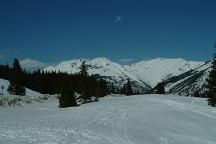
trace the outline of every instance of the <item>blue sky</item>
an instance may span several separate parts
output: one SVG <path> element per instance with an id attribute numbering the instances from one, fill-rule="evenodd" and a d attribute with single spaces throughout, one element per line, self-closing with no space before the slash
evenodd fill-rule
<path id="1" fill-rule="evenodd" d="M 216 43 L 216 0 L 121 0 L 0 0 L 0 63 L 11 62 L 15 57 L 21 59 L 29 58 L 48 63 L 53 63 L 65 60 L 79 58 L 85 58 L 106 57 L 115 61 L 121 61 L 133 62 L 145 59 L 149 59 L 158 57 L 171 58 L 183 58 L 189 60 L 197 60 L 202 61 L 210 59 L 214 52 L 213 44 Z"/>

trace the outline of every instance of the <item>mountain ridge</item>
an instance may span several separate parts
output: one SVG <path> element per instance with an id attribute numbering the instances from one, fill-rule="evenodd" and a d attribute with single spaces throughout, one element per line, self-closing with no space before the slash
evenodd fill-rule
<path id="1" fill-rule="evenodd" d="M 178 76 L 171 77 L 171 78 L 164 81 L 166 90 L 167 91 L 170 93 L 174 94 L 183 95 L 190 95 L 200 97 L 205 97 L 206 95 L 206 87 L 207 83 L 206 79 L 207 79 L 211 70 L 212 61 L 207 61 L 206 63 L 194 69 L 184 73 Z"/>
<path id="2" fill-rule="evenodd" d="M 158 58 L 149 60 L 145 60 L 129 65 L 125 65 L 114 62 L 104 57 L 99 57 L 101 58 L 87 59 L 83 58 L 81 59 L 69 60 L 61 62 L 55 66 L 48 66 L 43 70 L 49 72 L 54 71 L 58 71 L 70 73 L 74 74 L 80 71 L 79 67 L 80 67 L 82 61 L 86 61 L 87 68 L 90 75 L 94 75 L 98 78 L 102 78 L 107 81 L 110 85 L 112 84 L 117 87 L 121 88 L 124 84 L 128 77 L 132 81 L 133 87 L 135 91 L 144 93 L 149 90 L 153 87 L 159 82 L 163 81 L 172 77 L 177 76 L 184 73 L 194 69 L 206 63 L 205 62 L 193 61 L 187 61 L 181 58 L 171 59 L 173 58 Z"/>

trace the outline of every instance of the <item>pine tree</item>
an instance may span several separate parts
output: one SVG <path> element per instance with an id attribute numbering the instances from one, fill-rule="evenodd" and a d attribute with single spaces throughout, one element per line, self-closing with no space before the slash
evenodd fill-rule
<path id="1" fill-rule="evenodd" d="M 80 75 L 83 76 L 88 76 L 87 68 L 85 62 L 86 61 L 82 61 L 80 68 Z"/>
<path id="2" fill-rule="evenodd" d="M 9 78 L 10 85 L 9 85 L 7 90 L 8 92 L 9 93 L 15 95 L 22 95 L 24 96 L 26 92 L 24 87 L 23 84 L 23 80 L 22 69 L 19 63 L 18 59 L 14 59 L 12 70 L 11 70 Z"/>
<path id="3" fill-rule="evenodd" d="M 85 62 L 86 61 L 82 61 L 80 68 L 80 74 L 79 72 L 80 79 L 79 84 L 80 82 L 80 87 L 81 97 L 83 98 L 84 102 L 85 104 L 89 98 L 90 101 L 90 97 L 88 93 L 89 88 L 88 83 L 88 75 L 87 68 Z"/>
<path id="4" fill-rule="evenodd" d="M 62 87 L 61 93 L 59 99 L 59 107 L 63 108 L 77 106 L 77 104 L 74 94 L 73 88 L 72 88 L 70 79 L 65 78 L 63 82 Z"/>
<path id="5" fill-rule="evenodd" d="M 133 95 L 133 92 L 130 80 L 128 77 L 127 82 L 123 87 L 123 94 L 128 95 L 126 96 Z"/>
<path id="6" fill-rule="evenodd" d="M 96 91 L 96 95 L 97 97 L 101 97 L 105 96 L 108 92 L 107 88 L 107 84 L 105 80 L 99 79 L 101 80 L 97 81 L 97 85 L 95 89 Z"/>
<path id="7" fill-rule="evenodd" d="M 114 85 L 113 86 L 113 82 L 110 87 L 110 93 L 115 94 L 116 93 L 116 89 Z"/>
<path id="8" fill-rule="evenodd" d="M 161 82 L 157 84 L 154 89 L 154 93 L 159 94 L 165 94 L 165 89 L 164 84 L 165 83 Z"/>
<path id="9" fill-rule="evenodd" d="M 15 58 L 13 64 L 13 68 L 16 72 L 21 73 L 22 71 L 21 65 L 20 64 L 18 60 L 18 59 Z"/>
<path id="10" fill-rule="evenodd" d="M 211 66 L 212 69 L 207 80 L 207 87 L 208 91 L 207 89 L 208 104 L 212 106 L 212 107 L 216 107 L 216 54 L 215 52 L 212 64 L 212 68 Z M 216 47 L 216 43 L 215 46 L 213 47 Z"/>

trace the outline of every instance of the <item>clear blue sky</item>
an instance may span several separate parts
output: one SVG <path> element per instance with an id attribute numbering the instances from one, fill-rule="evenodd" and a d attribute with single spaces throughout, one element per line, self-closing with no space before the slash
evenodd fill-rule
<path id="1" fill-rule="evenodd" d="M 158 57 L 173 58 L 183 58 L 189 60 L 207 60 L 211 58 L 214 52 L 213 44 L 216 43 L 216 0 L 0 0 L 0 58 L 1 62 L 9 62 L 15 57 L 20 59 L 29 58 L 51 63 L 69 59 L 82 58 L 106 57 L 117 62 L 120 59 L 132 59 L 136 60 L 149 59 Z"/>

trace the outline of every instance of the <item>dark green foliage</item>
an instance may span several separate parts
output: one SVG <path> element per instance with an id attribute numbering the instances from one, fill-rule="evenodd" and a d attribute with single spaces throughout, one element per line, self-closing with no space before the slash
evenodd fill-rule
<path id="1" fill-rule="evenodd" d="M 133 92 L 130 80 L 128 77 L 127 82 L 123 87 L 122 90 L 122 94 L 124 94 L 128 96 L 131 95 L 133 95 Z"/>
<path id="2" fill-rule="evenodd" d="M 96 80 L 94 77 L 89 76 L 87 71 L 87 67 L 85 63 L 85 61 L 83 61 L 80 67 L 80 73 L 78 74 L 79 78 L 78 84 L 79 86 L 79 91 L 78 91 L 81 95 L 84 101 L 84 103 L 89 102 L 91 102 L 91 97 L 94 96 L 98 99 L 99 97 L 103 97 L 104 96 L 108 93 L 107 89 L 107 85 L 106 81 L 105 81 L 101 79 Z"/>
<path id="3" fill-rule="evenodd" d="M 22 85 L 20 81 L 16 79 L 10 79 L 10 85 L 9 85 L 7 90 L 8 92 L 9 93 L 13 95 L 19 95 L 24 96 L 26 93 L 25 89 Z"/>
<path id="4" fill-rule="evenodd" d="M 117 93 L 117 91 L 113 84 L 111 84 L 110 89 L 110 93 L 115 94 Z"/>
<path id="5" fill-rule="evenodd" d="M 212 64 L 212 69 L 207 80 L 208 84 L 207 83 L 207 87 L 208 91 L 207 89 L 208 104 L 214 107 L 216 106 L 216 55 L 215 53 Z"/>
<path id="6" fill-rule="evenodd" d="M 200 97 L 200 94 L 198 90 L 197 90 L 191 95 L 194 97 Z"/>
<path id="7" fill-rule="evenodd" d="M 86 61 L 82 61 L 80 68 L 80 75 L 83 76 L 87 77 L 88 75 L 87 68 L 85 62 Z"/>
<path id="8" fill-rule="evenodd" d="M 65 78 L 62 84 L 62 88 L 61 93 L 59 99 L 59 107 L 63 108 L 77 106 L 77 103 L 74 95 L 74 91 L 72 86 L 71 81 L 70 79 Z"/>
<path id="9" fill-rule="evenodd" d="M 161 82 L 157 84 L 154 89 L 154 93 L 157 94 L 165 94 L 165 91 L 164 84 L 165 83 Z"/>
<path id="10" fill-rule="evenodd" d="M 22 69 L 18 60 L 18 59 L 15 58 L 13 64 L 13 68 L 16 72 L 21 73 L 22 73 Z"/>
<path id="11" fill-rule="evenodd" d="M 95 96 L 97 97 L 101 97 L 105 96 L 108 92 L 107 88 L 107 84 L 105 80 L 100 79 L 97 83 L 95 88 L 97 93 L 96 94 Z"/>
<path id="12" fill-rule="evenodd" d="M 8 64 L 4 65 L 0 65 L 0 77 L 3 79 L 9 79 L 9 74 L 11 70 L 11 69 Z"/>
<path id="13" fill-rule="evenodd" d="M 85 62 L 86 61 L 82 61 L 80 68 L 80 74 L 79 72 L 80 80 L 79 82 L 80 88 L 81 97 L 83 98 L 85 104 L 88 100 L 91 101 L 91 96 L 90 92 L 91 94 L 90 89 L 91 91 L 90 86 L 89 79 L 87 69 Z"/>
<path id="14" fill-rule="evenodd" d="M 23 84 L 23 75 L 21 67 L 18 60 L 16 59 L 14 59 L 13 66 L 10 72 L 9 79 L 10 85 L 8 86 L 8 90 L 7 88 L 8 93 L 15 95 L 20 95 L 24 96 L 26 92 L 24 87 Z"/>

